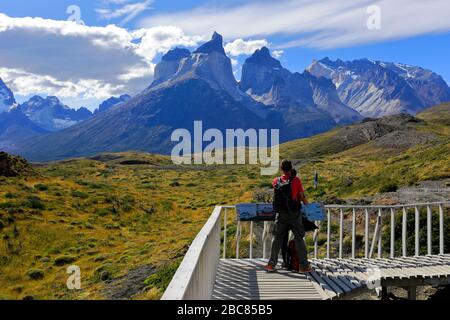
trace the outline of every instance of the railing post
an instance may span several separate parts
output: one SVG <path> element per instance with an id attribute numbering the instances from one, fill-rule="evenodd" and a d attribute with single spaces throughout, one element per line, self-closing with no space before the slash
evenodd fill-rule
<path id="1" fill-rule="evenodd" d="M 356 211 L 354 208 L 352 211 L 352 256 L 353 260 L 355 258 L 356 244 Z"/>
<path id="2" fill-rule="evenodd" d="M 315 222 L 318 223 L 318 229 L 314 230 L 314 237 L 313 235 L 314 241 L 314 258 L 317 259 L 318 253 L 318 236 L 320 228 L 320 222 Z"/>
<path id="3" fill-rule="evenodd" d="M 253 259 L 253 221 L 251 221 L 250 224 L 250 240 L 249 257 L 251 259 Z"/>
<path id="4" fill-rule="evenodd" d="M 390 257 L 393 258 L 394 258 L 395 254 L 395 212 L 393 208 L 391 208 L 391 228 L 390 247 Z"/>
<path id="5" fill-rule="evenodd" d="M 330 257 L 330 250 L 331 232 L 331 211 L 329 208 L 327 211 L 327 259 L 331 258 Z"/>
<path id="6" fill-rule="evenodd" d="M 432 255 L 432 213 L 431 206 L 429 205 L 427 205 L 427 253 L 428 255 Z"/>
<path id="7" fill-rule="evenodd" d="M 239 259 L 239 251 L 241 231 L 241 224 L 239 219 L 237 223 L 236 236 L 236 259 Z"/>
<path id="8" fill-rule="evenodd" d="M 344 218 L 343 209 L 340 209 L 340 227 L 339 244 L 339 258 L 342 258 L 343 256 L 343 226 Z"/>
<path id="9" fill-rule="evenodd" d="M 224 211 L 224 236 L 223 253 L 223 259 L 226 259 L 227 240 L 227 214 L 228 208 L 225 208 Z"/>
<path id="10" fill-rule="evenodd" d="M 369 255 L 369 213 L 367 207 L 365 210 L 365 258 L 367 259 Z"/>
<path id="11" fill-rule="evenodd" d="M 261 257 L 264 259 L 266 259 L 266 244 L 267 238 L 266 240 L 267 226 L 268 222 L 266 221 L 263 222 L 264 226 L 262 236 L 262 244 L 263 246 L 262 251 L 263 256 Z"/>
<path id="12" fill-rule="evenodd" d="M 419 256 L 420 254 L 419 233 L 421 231 L 419 230 L 420 224 L 420 214 L 419 209 L 416 205 L 415 207 L 415 256 Z"/>
<path id="13" fill-rule="evenodd" d="M 407 255 L 407 211 L 405 207 L 403 207 L 402 229 L 402 251 L 403 257 L 406 257 Z"/>
<path id="14" fill-rule="evenodd" d="M 383 230 L 382 221 L 382 210 L 381 207 L 378 211 L 379 219 L 380 220 L 379 227 L 378 245 L 378 258 L 381 259 L 382 255 L 382 228 Z"/>
<path id="15" fill-rule="evenodd" d="M 440 248 L 440 255 L 443 255 L 444 253 L 444 215 L 443 204 L 439 205 L 439 230 Z"/>
<path id="16" fill-rule="evenodd" d="M 380 226 L 380 216 L 381 215 L 377 214 L 376 224 L 375 226 L 374 233 L 371 245 L 370 250 L 368 257 L 370 259 L 372 259 L 377 241 L 378 240 L 380 231 L 379 232 Z"/>

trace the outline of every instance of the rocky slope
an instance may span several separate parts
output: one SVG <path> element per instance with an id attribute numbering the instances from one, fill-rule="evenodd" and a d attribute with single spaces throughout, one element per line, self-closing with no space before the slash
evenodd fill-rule
<path id="1" fill-rule="evenodd" d="M 24 176 L 29 175 L 34 173 L 34 171 L 27 161 L 20 157 L 10 155 L 4 152 L 0 152 L 0 176 L 9 177 Z"/>
<path id="2" fill-rule="evenodd" d="M 8 111 L 11 107 L 15 105 L 16 103 L 14 96 L 12 92 L 0 78 L 0 113 Z"/>
<path id="3" fill-rule="evenodd" d="M 33 96 L 33 97 L 19 106 L 18 109 L 34 123 L 43 129 L 51 132 L 65 129 L 83 121 L 92 116 L 92 114 L 87 108 L 82 108 L 75 110 L 61 103 L 61 101 L 56 97 L 50 96 L 45 99 L 39 96 Z"/>
<path id="4" fill-rule="evenodd" d="M 400 64 L 389 63 L 364 59 L 351 61 L 333 60 L 326 58 L 319 61 L 315 61 L 306 69 L 317 77 L 325 77 L 333 81 L 342 102 L 356 110 L 364 116 L 371 117 L 381 117 L 387 115 L 402 113 L 416 114 L 422 110 L 440 103 L 450 101 L 450 88 L 440 76 L 431 71 L 416 67 Z"/>
<path id="5" fill-rule="evenodd" d="M 118 97 L 112 97 L 102 102 L 99 106 L 95 111 L 94 114 L 96 114 L 104 112 L 115 106 L 120 105 L 118 104 L 124 103 L 130 100 L 132 96 L 125 94 Z"/>

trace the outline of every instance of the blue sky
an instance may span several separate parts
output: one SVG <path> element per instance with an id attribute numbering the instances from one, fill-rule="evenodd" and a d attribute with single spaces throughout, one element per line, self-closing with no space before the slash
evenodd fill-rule
<path id="1" fill-rule="evenodd" d="M 450 3 L 445 0 L 345 0 L 281 0 L 276 2 L 264 0 L 237 1 L 151 0 L 68 0 L 16 0 L 0 2 L 0 76 L 14 91 L 19 101 L 23 101 L 33 94 L 56 95 L 72 107 L 86 106 L 93 110 L 107 96 L 125 93 L 134 94 L 145 88 L 152 80 L 154 66 L 164 52 L 175 46 L 194 48 L 216 31 L 224 35 L 228 53 L 232 60 L 238 79 L 242 63 L 251 52 L 262 45 L 268 46 L 287 68 L 293 71 L 302 71 L 315 59 L 327 58 L 348 60 L 366 58 L 417 65 L 437 72 L 450 82 L 450 65 L 449 61 L 450 43 Z M 79 7 L 84 26 L 69 24 L 67 9 L 71 4 Z M 378 27 L 367 28 L 368 19 Z"/>

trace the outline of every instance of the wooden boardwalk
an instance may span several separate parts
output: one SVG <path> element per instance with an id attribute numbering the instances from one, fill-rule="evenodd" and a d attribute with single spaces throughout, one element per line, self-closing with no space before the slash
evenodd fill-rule
<path id="1" fill-rule="evenodd" d="M 406 257 L 390 259 L 327 259 L 321 260 L 315 259 L 311 261 L 315 271 L 307 274 L 301 274 L 278 269 L 276 273 L 267 273 L 263 270 L 266 260 L 258 259 L 221 259 L 219 263 L 212 298 L 227 300 L 255 300 L 276 299 L 321 300 L 347 298 L 360 293 L 369 289 L 368 284 L 372 280 L 378 280 L 376 286 L 408 286 L 413 287 L 423 285 L 437 285 L 450 283 L 450 255 L 436 255 L 434 256 Z"/>

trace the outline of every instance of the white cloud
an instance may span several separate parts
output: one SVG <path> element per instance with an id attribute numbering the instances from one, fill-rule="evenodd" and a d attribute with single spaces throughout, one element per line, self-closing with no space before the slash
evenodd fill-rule
<path id="1" fill-rule="evenodd" d="M 249 55 L 253 54 L 256 50 L 269 45 L 268 41 L 264 39 L 260 40 L 250 40 L 246 41 L 242 39 L 237 39 L 232 42 L 230 42 L 225 45 L 225 49 L 226 53 L 234 57 L 236 57 L 242 55 Z"/>
<path id="2" fill-rule="evenodd" d="M 138 15 L 144 11 L 149 10 L 154 1 L 152 0 L 145 0 L 147 1 L 129 3 L 128 4 L 129 0 L 107 0 L 103 1 L 104 6 L 99 8 L 95 10 L 101 19 L 108 20 L 120 18 L 124 18 L 120 23 L 120 25 L 124 25 L 132 20 Z M 110 7 L 114 4 L 114 8 Z"/>
<path id="3" fill-rule="evenodd" d="M 168 25 L 169 26 L 158 26 L 148 29 L 142 29 L 132 32 L 133 37 L 140 40 L 139 46 L 136 50 L 137 53 L 149 60 L 153 60 L 157 54 L 166 52 L 175 46 L 196 47 L 204 38 L 200 36 L 186 36 L 180 28 Z"/>
<path id="4" fill-rule="evenodd" d="M 124 91 L 124 86 L 119 84 L 115 85 L 94 79 L 73 81 L 62 81 L 48 75 L 42 75 L 29 73 L 23 70 L 15 69 L 0 68 L 0 73 L 5 81 L 15 94 L 23 96 L 27 96 L 31 94 L 38 93 L 42 95 L 54 95 L 63 98 L 71 98 L 88 99 L 93 98 L 102 100 L 108 98 L 113 94 L 118 94 Z"/>
<path id="5" fill-rule="evenodd" d="M 281 35 L 292 38 L 278 47 L 306 46 L 320 48 L 338 47 L 396 39 L 437 32 L 450 31 L 450 20 L 447 15 L 450 10 L 450 2 L 446 0 L 349 0 L 345 1 L 325 0 L 282 0 L 277 2 L 257 1 L 235 6 L 199 7 L 189 10 L 166 14 L 155 15 L 142 20 L 141 25 L 146 27 L 158 25 L 173 24 L 181 28 L 188 34 L 208 34 L 215 30 L 220 31 L 227 38 L 233 39 L 237 38 L 264 37 L 276 35 Z M 378 5 L 381 9 L 381 30 L 368 30 L 367 23 L 369 16 L 366 9 L 372 5 Z"/>
<path id="6" fill-rule="evenodd" d="M 136 94 L 149 85 L 153 79 L 153 71 L 157 56 L 175 46 L 195 46 L 201 37 L 188 37 L 178 28 L 172 26 L 143 29 L 131 31 L 112 25 L 97 27 L 78 25 L 73 22 L 36 18 L 13 18 L 0 13 L 0 75 L 17 95 L 43 94 L 54 95 L 63 98 L 86 100 L 99 99 L 123 93 Z"/>
<path id="7" fill-rule="evenodd" d="M 282 50 L 274 50 L 272 53 L 273 57 L 275 57 L 277 59 L 281 58 L 281 57 L 284 53 L 284 51 Z"/>

